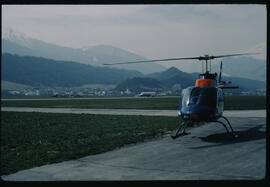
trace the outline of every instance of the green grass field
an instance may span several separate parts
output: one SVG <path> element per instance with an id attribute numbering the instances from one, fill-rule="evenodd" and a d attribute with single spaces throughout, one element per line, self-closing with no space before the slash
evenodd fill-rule
<path id="1" fill-rule="evenodd" d="M 178 110 L 179 97 L 165 97 L 163 98 L 126 98 L 116 99 L 118 98 L 112 99 L 62 99 L 54 100 L 56 99 L 46 100 L 9 100 L 1 101 L 1 106 L 12 107 L 36 107 L 69 108 L 93 108 L 99 109 L 97 108 L 104 109 L 142 109 L 165 110 Z M 227 110 L 235 110 L 266 109 L 266 96 L 225 96 L 224 109 Z"/>
<path id="2" fill-rule="evenodd" d="M 20 170 L 77 158 L 89 155 L 96 154 L 122 147 L 128 144 L 140 142 L 159 137 L 172 131 L 177 128 L 178 121 L 178 117 L 124 116 L 96 115 L 76 114 L 61 114 L 41 113 L 7 112 L 1 112 L 2 116 L 1 121 L 1 175 L 13 173 Z"/>
<path id="3" fill-rule="evenodd" d="M 77 158 L 89 155 L 96 154 L 122 147 L 129 144 L 143 141 L 159 137 L 165 134 L 170 133 L 177 128 L 179 121 L 178 117 L 140 116 L 128 116 L 76 114 L 29 113 L 23 112 L 1 112 L 1 175 L 13 173 L 20 170 Z M 54 100 L 31 100 L 1 101 L 1 106 L 26 107 L 58 107 L 81 108 L 97 108 L 142 109 L 167 109 L 176 110 L 178 107 L 179 98 L 172 97 L 170 98 L 160 98 L 104 99 L 76 99 Z M 225 98 L 225 110 L 240 109 L 266 109 L 266 97 L 256 96 L 229 96 Z"/>
<path id="4" fill-rule="evenodd" d="M 224 109 L 227 110 L 244 110 L 261 109 L 266 109 L 266 96 L 225 96 L 224 103 Z"/>

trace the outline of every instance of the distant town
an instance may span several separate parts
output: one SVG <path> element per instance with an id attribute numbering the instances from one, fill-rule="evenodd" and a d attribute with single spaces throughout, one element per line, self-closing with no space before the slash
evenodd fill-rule
<path id="1" fill-rule="evenodd" d="M 19 90 L 8 90 L 2 91 L 2 98 L 15 97 L 48 97 L 61 98 L 96 97 L 115 97 L 126 96 L 133 97 L 131 96 L 138 97 L 145 97 L 168 96 L 180 96 L 182 89 L 174 90 L 160 90 L 154 89 L 145 91 L 141 91 L 133 92 L 128 89 L 120 91 L 117 91 L 111 88 L 86 88 L 82 87 L 78 88 L 59 88 L 61 87 L 53 88 L 40 88 L 30 87 L 32 88 L 27 88 Z M 237 90 L 225 90 L 225 95 L 251 95 L 266 96 L 266 89 L 258 89 L 260 90 L 245 91 L 241 90 L 235 91 Z"/>

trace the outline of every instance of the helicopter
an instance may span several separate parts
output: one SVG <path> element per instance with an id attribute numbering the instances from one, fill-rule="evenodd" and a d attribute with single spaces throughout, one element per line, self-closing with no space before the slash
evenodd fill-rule
<path id="1" fill-rule="evenodd" d="M 187 135 L 186 128 L 192 125 L 197 122 L 201 122 L 208 123 L 213 122 L 221 124 L 225 128 L 227 133 L 231 135 L 233 138 L 237 138 L 238 136 L 233 129 L 229 120 L 223 115 L 224 107 L 224 94 L 223 89 L 231 89 L 240 88 L 237 86 L 226 86 L 232 82 L 227 82 L 222 80 L 222 60 L 220 63 L 220 67 L 219 76 L 216 71 L 215 73 L 211 73 L 211 59 L 230 57 L 235 56 L 248 55 L 259 54 L 257 53 L 241 53 L 239 54 L 231 54 L 225 55 L 211 56 L 207 54 L 203 56 L 180 58 L 171 58 L 150 60 L 136 61 L 127 62 L 111 63 L 106 63 L 102 65 L 110 65 L 127 64 L 140 63 L 169 61 L 184 60 L 197 60 L 202 61 L 202 72 L 199 77 L 195 82 L 195 86 L 190 86 L 182 90 L 179 103 L 178 111 L 178 115 L 181 119 L 179 124 L 177 130 L 171 134 L 171 138 L 175 139 L 180 136 Z M 220 119 L 224 119 L 226 123 L 220 120 Z M 203 70 L 205 65 L 205 71 Z M 228 129 L 227 124 L 229 127 Z"/>

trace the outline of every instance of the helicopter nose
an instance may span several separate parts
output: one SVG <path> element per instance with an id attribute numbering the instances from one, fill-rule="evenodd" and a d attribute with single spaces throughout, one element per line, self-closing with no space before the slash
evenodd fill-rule
<path id="1" fill-rule="evenodd" d="M 182 119 L 187 120 L 199 120 L 199 115 L 197 114 L 185 114 L 181 116 L 184 118 Z"/>
<path id="2" fill-rule="evenodd" d="M 199 118 L 198 114 L 190 114 L 190 119 L 198 120 Z"/>

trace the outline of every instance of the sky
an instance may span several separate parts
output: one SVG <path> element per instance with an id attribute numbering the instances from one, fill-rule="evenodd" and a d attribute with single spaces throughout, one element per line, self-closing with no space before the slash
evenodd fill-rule
<path id="1" fill-rule="evenodd" d="M 183 5 L 179 4 L 173 5 L 150 5 L 144 4 L 142 5 L 2 5 L 2 29 L 11 28 L 26 35 L 26 36 L 63 46 L 78 48 L 96 45 L 109 45 L 121 48 L 140 55 L 150 59 L 182 57 L 200 56 L 205 54 L 216 55 L 230 54 L 246 52 L 258 52 L 262 53 L 255 58 L 266 59 L 266 40 L 267 32 L 266 5 L 253 4 L 225 5 L 206 4 L 202 5 Z M 174 63 L 161 63 L 167 67 L 174 65 Z"/>

